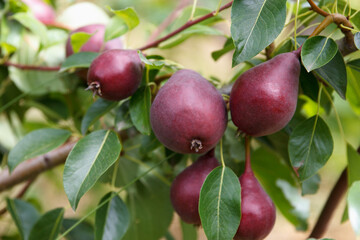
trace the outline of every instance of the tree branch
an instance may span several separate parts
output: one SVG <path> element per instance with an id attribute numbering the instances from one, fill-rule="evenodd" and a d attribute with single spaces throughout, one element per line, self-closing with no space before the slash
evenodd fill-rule
<path id="1" fill-rule="evenodd" d="M 345 194 L 347 189 L 347 177 L 348 173 L 347 170 L 347 166 L 343 171 L 337 182 L 332 190 L 316 223 L 310 235 L 309 234 L 309 238 L 321 238 L 325 232 L 328 226 L 333 214 L 339 203 Z"/>
<path id="2" fill-rule="evenodd" d="M 325 17 L 329 15 L 331 15 L 320 8 L 311 0 L 307 0 L 310 5 L 312 9 L 312 10 Z"/>
<path id="3" fill-rule="evenodd" d="M 24 181 L 35 177 L 41 173 L 65 162 L 66 159 L 71 150 L 75 146 L 76 141 L 72 141 L 74 142 L 69 142 L 61 146 L 60 147 L 45 154 L 23 162 L 17 166 L 11 174 L 9 173 L 8 169 L 4 169 L 4 170 L 0 172 L 0 192 L 10 188 L 19 183 Z"/>
<path id="4" fill-rule="evenodd" d="M 172 12 L 158 27 L 155 32 L 151 35 L 149 39 L 149 43 L 154 41 L 166 28 L 179 14 L 183 8 L 191 2 L 191 0 L 181 0 L 177 6 Z"/>
<path id="5" fill-rule="evenodd" d="M 19 193 L 14 197 L 16 198 L 22 198 L 29 188 L 34 181 L 35 181 L 36 177 L 34 178 L 33 178 L 29 180 L 28 181 L 23 187 Z M 4 208 L 0 210 L 0 216 L 6 213 L 7 212 L 7 208 L 5 206 Z"/>
<path id="6" fill-rule="evenodd" d="M 2 65 L 15 67 L 24 70 L 31 70 L 48 71 L 59 71 L 60 69 L 60 67 L 59 66 L 55 67 L 44 66 L 26 65 L 16 63 L 12 63 L 7 61 L 2 64 Z"/>
<path id="7" fill-rule="evenodd" d="M 148 49 L 157 47 L 160 43 L 169 39 L 177 34 L 194 25 L 212 17 L 216 15 L 217 11 L 214 11 L 210 13 L 203 16 L 199 18 L 194 20 L 190 20 L 182 26 L 165 36 L 140 48 L 138 49 L 142 51 L 143 51 Z M 231 7 L 233 2 L 232 0 L 231 2 L 230 2 L 219 9 L 219 12 Z"/>

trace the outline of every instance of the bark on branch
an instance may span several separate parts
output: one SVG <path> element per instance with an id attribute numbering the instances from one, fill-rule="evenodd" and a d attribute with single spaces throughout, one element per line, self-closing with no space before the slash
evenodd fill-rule
<path id="1" fill-rule="evenodd" d="M 10 175 L 8 169 L 5 169 L 0 172 L 0 192 L 10 188 L 17 184 L 29 179 L 33 178 L 45 171 L 55 167 L 56 166 L 64 163 L 67 157 L 71 150 L 75 146 L 76 141 L 72 141 L 74 142 L 69 142 L 56 149 L 49 152 L 45 154 L 28 160 L 18 165 Z"/>

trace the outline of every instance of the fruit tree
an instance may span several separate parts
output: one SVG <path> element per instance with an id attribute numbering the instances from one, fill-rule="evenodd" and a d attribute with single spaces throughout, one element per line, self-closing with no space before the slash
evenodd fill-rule
<path id="1" fill-rule="evenodd" d="M 357 0 L 180 0 L 176 1 L 136 0 L 130 1 L 0 0 L 0 239 L 45 240 L 76 239 L 123 240 L 195 240 L 328 239 L 351 240 L 360 238 L 360 4 Z"/>

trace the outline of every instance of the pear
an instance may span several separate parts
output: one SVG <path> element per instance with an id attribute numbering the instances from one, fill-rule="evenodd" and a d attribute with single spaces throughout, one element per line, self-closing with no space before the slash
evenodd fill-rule
<path id="1" fill-rule="evenodd" d="M 160 89 L 150 109 L 150 120 L 153 131 L 158 140 L 168 148 L 176 152 L 185 154 L 196 153 L 200 154 L 207 152 L 215 146 L 222 136 L 227 126 L 227 112 L 225 103 L 221 95 L 214 86 L 199 74 L 191 70 L 184 69 L 176 72 Z"/>
<path id="2" fill-rule="evenodd" d="M 278 55 L 272 59 L 254 67 L 242 74 L 236 81 L 232 89 L 230 96 L 230 108 L 232 120 L 238 128 L 239 132 L 252 136 L 265 136 L 277 132 L 287 125 L 295 113 L 297 102 L 300 70 L 299 51 L 295 51 Z"/>
<path id="3" fill-rule="evenodd" d="M 260 240 L 266 237 L 271 231 L 274 225 L 276 217 L 276 212 L 275 207 L 271 199 L 263 189 L 254 175 L 251 169 L 247 169 L 239 178 L 241 186 L 241 219 L 239 227 L 236 234 L 234 238 L 236 240 Z"/>
<path id="4" fill-rule="evenodd" d="M 175 210 L 178 214 L 182 220 L 190 224 L 200 225 L 200 218 L 198 210 L 199 199 L 200 193 L 201 188 L 206 178 L 211 171 L 215 168 L 219 166 L 219 162 L 214 156 L 214 148 L 206 154 L 198 158 L 198 160 L 181 172 L 175 179 L 172 184 L 171 189 L 170 196 L 172 204 Z"/>

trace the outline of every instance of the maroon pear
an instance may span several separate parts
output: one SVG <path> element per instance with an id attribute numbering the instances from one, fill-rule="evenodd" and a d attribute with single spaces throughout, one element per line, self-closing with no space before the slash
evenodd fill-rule
<path id="1" fill-rule="evenodd" d="M 185 154 L 196 153 L 203 153 L 207 152 L 215 146 L 222 136 L 227 126 L 227 113 L 225 103 L 221 95 L 213 85 L 197 73 L 191 70 L 178 70 L 159 91 L 151 107 L 150 114 L 151 126 L 158 140 L 168 148 L 176 152 Z"/>
<path id="2" fill-rule="evenodd" d="M 198 158 L 198 160 L 179 174 L 175 179 L 172 184 L 170 192 L 170 196 L 172 204 L 175 210 L 178 214 L 182 220 L 190 224 L 200 225 L 200 218 L 198 210 L 199 198 L 201 188 L 206 178 L 211 171 L 215 168 L 219 166 L 219 162 L 214 156 L 214 148 L 206 154 Z"/>
<path id="3" fill-rule="evenodd" d="M 55 22 L 55 18 L 56 18 L 55 12 L 52 7 L 47 4 L 41 0 L 22 0 L 30 9 L 33 14 L 34 14 L 35 18 L 46 25 L 52 24 Z"/>
<path id="4" fill-rule="evenodd" d="M 260 240 L 266 237 L 271 231 L 274 225 L 276 217 L 276 212 L 275 207 L 271 199 L 263 189 L 256 178 L 251 170 L 246 170 L 243 175 L 239 178 L 241 186 L 241 212 L 242 214 L 240 224 L 236 234 L 234 238 L 236 240 Z"/>
<path id="5" fill-rule="evenodd" d="M 80 52 L 100 52 L 102 48 L 104 43 L 105 25 L 101 24 L 90 24 L 92 25 L 87 25 L 76 29 L 71 32 L 67 40 L 66 47 L 66 57 L 68 57 L 74 53 L 71 44 L 71 35 L 75 33 L 82 32 L 90 34 L 93 34 L 85 44 L 80 48 Z M 123 48 L 123 44 L 121 38 L 116 38 L 107 42 L 106 43 L 103 49 L 104 50 L 117 49 L 121 49 Z"/>
<path id="6" fill-rule="evenodd" d="M 272 59 L 248 70 L 237 79 L 232 89 L 230 96 L 230 108 L 232 120 L 239 130 L 239 131 L 251 136 L 262 136 L 274 133 L 286 126 L 293 116 L 297 105 L 298 89 L 300 69 L 300 65 L 298 52 L 291 52 L 278 55 Z"/>
<path id="7" fill-rule="evenodd" d="M 92 62 L 89 69 L 87 78 L 89 87 L 94 93 L 105 99 L 109 100 L 118 101 L 126 98 L 132 95 L 137 89 L 141 81 L 144 68 L 136 50 L 130 50 L 112 49 L 114 50 L 109 50 L 101 54 L 96 58 Z"/>

